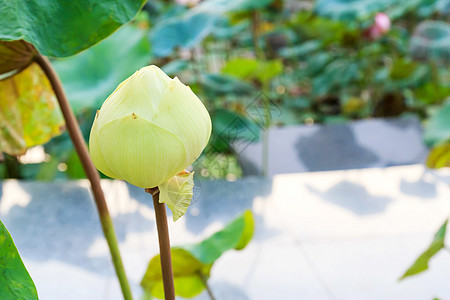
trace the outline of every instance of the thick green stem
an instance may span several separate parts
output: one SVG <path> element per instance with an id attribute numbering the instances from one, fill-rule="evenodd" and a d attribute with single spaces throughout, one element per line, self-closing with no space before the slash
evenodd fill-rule
<path id="1" fill-rule="evenodd" d="M 103 232 L 108 244 L 115 269 L 122 290 L 123 296 L 125 300 L 132 300 L 132 295 L 122 261 L 113 225 L 102 189 L 100 183 L 100 177 L 98 172 L 93 164 L 89 154 L 88 149 L 81 132 L 74 114 L 66 97 L 61 83 L 59 78 L 48 59 L 38 53 L 33 60 L 40 66 L 46 75 L 53 89 L 65 120 L 67 129 L 83 167 L 87 177 L 90 182 L 94 198 L 97 208 Z"/>

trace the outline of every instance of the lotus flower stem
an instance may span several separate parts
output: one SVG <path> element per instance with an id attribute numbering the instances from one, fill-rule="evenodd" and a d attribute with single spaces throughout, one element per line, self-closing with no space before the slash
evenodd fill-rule
<path id="1" fill-rule="evenodd" d="M 158 187 L 153 188 L 148 188 L 144 190 L 152 195 L 155 211 L 158 235 L 159 240 L 160 256 L 165 298 L 167 300 L 174 300 L 175 298 L 174 284 L 172 264 L 170 243 L 167 220 L 167 217 L 164 203 L 159 203 L 159 198 L 160 192 Z"/>
<path id="2" fill-rule="evenodd" d="M 74 114 L 66 97 L 60 80 L 48 59 L 38 53 L 34 59 L 44 72 L 50 82 L 59 104 L 66 123 L 66 126 L 77 153 L 80 159 L 86 175 L 90 182 L 94 198 L 98 212 L 104 235 L 107 241 L 117 276 L 122 290 L 123 296 L 125 300 L 132 300 L 132 295 L 122 261 L 112 222 L 100 183 L 100 177 L 92 162 L 85 142 Z"/>
<path id="3" fill-rule="evenodd" d="M 201 279 L 205 287 L 209 297 L 212 300 L 216 300 L 216 299 L 209 285 L 206 276 L 201 272 L 197 272 L 198 275 Z"/>

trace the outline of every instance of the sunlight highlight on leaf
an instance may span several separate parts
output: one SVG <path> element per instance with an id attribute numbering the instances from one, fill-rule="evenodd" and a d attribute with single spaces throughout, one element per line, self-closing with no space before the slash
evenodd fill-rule
<path id="1" fill-rule="evenodd" d="M 64 126 L 64 122 L 55 97 L 49 82 L 40 67 L 33 63 L 30 67 L 16 75 L 6 80 L 0 81 L 0 152 L 5 152 L 11 155 L 17 155 L 24 154 L 27 148 L 45 143 L 55 136 L 61 134 Z"/>

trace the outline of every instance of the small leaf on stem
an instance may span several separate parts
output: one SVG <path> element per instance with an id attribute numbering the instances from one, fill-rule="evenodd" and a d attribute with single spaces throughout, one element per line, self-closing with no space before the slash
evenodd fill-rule
<path id="1" fill-rule="evenodd" d="M 173 221 L 176 221 L 182 216 L 186 213 L 187 209 L 191 203 L 193 195 L 193 188 L 194 184 L 193 179 L 194 172 L 188 173 L 179 174 L 173 177 L 166 182 L 159 186 L 160 194 L 159 203 L 165 203 L 171 209 L 173 216 Z"/>

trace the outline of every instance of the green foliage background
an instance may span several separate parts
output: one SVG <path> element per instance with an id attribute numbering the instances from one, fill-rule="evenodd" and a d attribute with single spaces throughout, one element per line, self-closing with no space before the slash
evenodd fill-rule
<path id="1" fill-rule="evenodd" d="M 425 122 L 425 142 L 431 147 L 445 143 L 450 136 L 448 101 L 450 93 L 449 43 L 450 39 L 449 6 L 447 1 L 416 0 L 412 1 L 387 0 L 379 1 L 368 0 L 354 1 L 334 0 L 305 2 L 302 6 L 293 1 L 269 0 L 209 0 L 183 5 L 161 0 L 148 2 L 131 22 L 116 31 L 118 27 L 131 20 L 143 1 L 104 1 L 98 6 L 87 0 L 83 12 L 74 4 L 64 6 L 49 0 L 45 8 L 41 2 L 32 2 L 29 7 L 47 10 L 38 19 L 32 18 L 28 10 L 21 11 L 19 19 L 1 19 L 7 25 L 0 28 L 0 39 L 24 39 L 32 43 L 44 54 L 57 57 L 52 62 L 63 82 L 66 92 L 79 120 L 86 140 L 96 111 L 118 84 L 142 66 L 155 63 L 171 76 L 177 76 L 197 93 L 209 110 L 215 124 L 211 144 L 194 167 L 200 176 L 212 178 L 237 178 L 243 175 L 229 142 L 237 140 L 257 141 L 262 128 L 307 123 L 338 123 L 364 118 L 415 115 Z M 36 164 L 18 164 L 13 157 L 6 157 L 7 164 L 0 164 L 0 178 L 17 177 L 29 179 L 50 180 L 57 178 L 84 178 L 83 173 L 67 135 L 63 134 L 45 144 L 46 161 Z M 380 12 L 386 13 L 392 22 L 391 29 L 377 38 L 370 37 L 369 32 L 374 23 L 374 16 Z M 19 3 L 2 4 L 3 13 L 19 11 Z M 231 120 L 237 120 L 234 134 L 222 136 Z M 35 22 L 45 23 L 50 30 L 33 32 Z M 256 103 L 262 92 L 271 103 Z M 439 156 L 439 166 L 448 164 L 448 156 Z M 255 119 L 256 114 L 269 114 L 275 108 L 278 113 Z M 2 145 L 2 151 L 11 154 L 20 152 L 7 151 Z"/>

